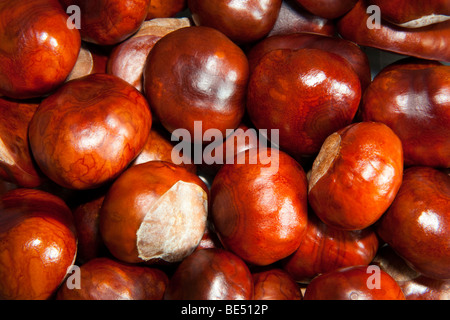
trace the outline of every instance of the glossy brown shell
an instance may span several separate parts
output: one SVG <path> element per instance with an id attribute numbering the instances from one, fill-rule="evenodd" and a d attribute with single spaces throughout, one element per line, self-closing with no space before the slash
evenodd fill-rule
<path id="1" fill-rule="evenodd" d="M 141 263 L 145 261 L 140 258 L 137 246 L 137 232 L 143 220 L 148 212 L 149 208 L 176 183 L 179 181 L 198 184 L 208 195 L 209 191 L 203 181 L 194 174 L 183 168 L 167 162 L 161 161 L 152 161 L 133 166 L 126 170 L 113 184 L 109 189 L 105 197 L 100 213 L 100 219 L 99 226 L 103 241 L 113 256 L 122 261 L 133 263 Z"/>
<path id="2" fill-rule="evenodd" d="M 316 154 L 324 141 L 329 135 L 351 123 L 357 111 L 361 96 L 361 85 L 358 77 L 350 65 L 344 58 L 332 53 L 317 49 L 302 49 L 298 50 L 280 49 L 265 54 L 252 72 L 248 88 L 247 103 L 247 109 L 251 122 L 259 129 L 279 129 L 279 141 L 281 149 L 295 157 Z"/>
<path id="3" fill-rule="evenodd" d="M 385 22 L 381 19 L 379 27 L 368 28 L 367 22 L 370 21 L 370 14 L 366 13 L 367 7 L 364 0 L 359 0 L 352 10 L 338 20 L 337 24 L 338 32 L 343 38 L 354 42 L 360 45 L 371 47 L 396 53 L 426 59 L 444 61 L 450 61 L 450 47 L 449 43 L 450 35 L 450 21 L 435 24 L 420 28 L 402 28 Z"/>
<path id="4" fill-rule="evenodd" d="M 78 240 L 77 263 L 83 264 L 104 254 L 107 252 L 102 239 L 99 228 L 100 210 L 105 196 L 102 194 L 86 201 L 76 206 L 73 210 L 74 221 L 78 236 Z"/>
<path id="5" fill-rule="evenodd" d="M 336 27 L 334 21 L 314 15 L 296 3 L 295 0 L 289 0 L 287 1 L 283 1 L 276 21 L 274 26 L 267 36 L 269 37 L 274 35 L 291 34 L 301 32 L 307 32 L 331 36 L 336 34 Z"/>
<path id="6" fill-rule="evenodd" d="M 64 279 L 68 268 L 74 263 L 77 250 L 77 239 L 71 211 L 61 199 L 46 192 L 30 189 L 15 189 L 3 195 L 0 200 L 0 300 L 43 300 L 51 298 Z"/>
<path id="7" fill-rule="evenodd" d="M 151 0 L 147 15 L 146 20 L 157 18 L 169 18 L 174 16 L 178 13 L 184 10 L 187 6 L 187 0 Z"/>
<path id="8" fill-rule="evenodd" d="M 214 248 L 208 249 L 198 250 L 182 261 L 171 278 L 164 296 L 164 300 L 251 300 L 253 296 L 253 282 L 252 275 L 244 261 L 234 254 L 228 251 L 221 249 Z"/>
<path id="9" fill-rule="evenodd" d="M 144 21 L 147 16 L 150 0 L 99 0 L 95 1 L 87 0 L 60 0 L 65 9 L 72 5 L 78 6 L 80 10 L 80 32 L 81 36 L 84 41 L 101 45 L 114 45 L 126 39 L 136 32 Z"/>
<path id="10" fill-rule="evenodd" d="M 337 54 L 349 62 L 361 81 L 361 91 L 364 92 L 367 87 L 371 82 L 371 68 L 367 54 L 356 44 L 341 38 L 318 34 L 314 34 L 307 32 L 296 32 L 287 34 L 270 36 L 260 41 L 251 48 L 247 54 L 249 61 L 250 70 L 253 70 L 267 53 L 279 49 L 289 49 L 296 50 L 305 48 L 318 49 Z"/>
<path id="11" fill-rule="evenodd" d="M 377 5 L 380 9 L 383 19 L 395 24 L 401 24 L 424 17 L 428 15 L 450 15 L 450 6 L 447 0 L 412 1 L 412 0 L 369 0 L 369 3 L 373 5 Z"/>
<path id="12" fill-rule="evenodd" d="M 35 163 L 30 151 L 28 136 L 28 126 L 38 106 L 38 102 L 23 102 L 0 98 L 0 135 L 1 139 L 0 150 L 0 177 L 4 180 L 15 184 L 22 187 L 34 188 L 42 184 L 45 179 Z"/>
<path id="13" fill-rule="evenodd" d="M 80 276 L 79 281 L 79 288 L 68 288 L 73 281 L 70 274 L 66 282 L 62 284 L 56 295 L 56 300 L 162 300 L 166 288 L 168 283 L 168 276 L 162 271 L 158 269 L 140 265 L 128 264 L 111 258 L 101 257 L 87 262 L 80 267 L 78 274 L 72 273 L 73 276 Z"/>
<path id="14" fill-rule="evenodd" d="M 306 289 L 304 297 L 304 300 L 405 300 L 405 297 L 398 283 L 388 274 L 381 269 L 373 271 L 366 266 L 355 266 L 344 268 L 320 275 L 313 279 Z M 378 281 L 376 279 L 376 273 L 379 273 Z M 378 282 L 379 288 L 375 287 L 377 285 L 376 281 Z M 373 285 L 374 287 L 367 285 Z"/>
<path id="15" fill-rule="evenodd" d="M 301 166 L 286 153 L 273 150 L 255 149 L 250 149 L 237 155 L 236 161 L 232 164 L 227 164 L 222 167 L 214 178 L 211 190 L 211 211 L 214 227 L 225 248 L 235 253 L 249 263 L 260 265 L 268 265 L 284 258 L 293 253 L 298 248 L 307 226 L 306 176 Z M 271 158 L 271 164 L 263 164 L 262 157 L 267 151 Z"/>
<path id="16" fill-rule="evenodd" d="M 193 139 L 197 136 L 194 131 L 194 121 L 202 121 L 202 138 L 205 131 L 212 128 L 220 130 L 224 136 L 227 129 L 234 129 L 238 127 L 244 114 L 245 106 L 245 97 L 248 79 L 248 61 L 242 50 L 219 31 L 206 27 L 193 26 L 177 30 L 167 35 L 157 42 L 149 54 L 144 71 L 144 90 L 152 110 L 163 126 L 170 132 L 179 129 L 187 129 Z"/>
<path id="17" fill-rule="evenodd" d="M 352 9 L 355 4 L 356 4 L 357 0 L 296 0 L 299 4 L 312 13 L 318 16 L 329 19 L 335 19 L 343 15 Z"/>
<path id="18" fill-rule="evenodd" d="M 276 268 L 270 268 L 270 269 L 253 273 L 254 291 L 254 300 L 302 300 L 303 296 L 298 283 L 284 270 Z"/>
<path id="19" fill-rule="evenodd" d="M 192 19 L 196 25 L 214 28 L 222 32 L 233 41 L 240 44 L 253 42 L 262 38 L 270 32 L 276 22 L 282 1 L 280 0 L 252 0 L 240 1 L 239 4 L 235 1 L 211 0 L 206 1 L 200 0 L 188 0 L 188 6 L 192 15 Z"/>
<path id="20" fill-rule="evenodd" d="M 382 218 L 377 227 L 377 232 L 380 236 L 386 242 L 417 271 L 428 277 L 439 279 L 450 279 L 450 256 L 449 252 L 450 240 L 449 236 L 450 228 L 450 176 L 438 170 L 427 167 L 411 167 L 405 171 L 402 185 L 392 205 Z"/>
<path id="21" fill-rule="evenodd" d="M 16 0 L 12 1 L 2 1 L 0 7 L 0 94 L 13 98 L 22 99 L 37 97 L 50 93 L 63 83 L 75 65 L 81 45 L 80 32 L 76 29 L 67 29 L 67 22 L 68 17 L 61 7 L 57 0 Z"/>
<path id="22" fill-rule="evenodd" d="M 147 102 L 142 94 L 123 80 L 107 74 L 93 74 L 67 83 L 55 93 L 44 100 L 39 106 L 30 123 L 29 132 L 30 146 L 34 157 L 41 170 L 51 179 L 64 187 L 74 189 L 83 189 L 94 188 L 112 180 L 120 174 L 141 151 L 147 140 L 151 128 L 152 118 Z"/>
<path id="23" fill-rule="evenodd" d="M 410 64 L 406 63 L 395 66 L 390 66 L 377 75 L 365 94 L 362 105 L 362 116 L 365 121 L 375 121 L 382 122 L 389 126 L 397 135 L 401 139 L 403 147 L 405 164 L 409 166 L 417 165 L 446 168 L 450 166 L 450 66 L 438 65 L 430 65 L 427 61 Z"/>
<path id="24" fill-rule="evenodd" d="M 361 122 L 350 125 L 336 133 L 335 137 L 340 139 L 338 149 L 328 169 L 316 183 L 312 184 L 310 179 L 308 198 L 310 206 L 322 221 L 333 227 L 348 230 L 360 230 L 368 227 L 376 222 L 391 205 L 402 183 L 403 167 L 403 155 L 401 142 L 392 130 L 382 123 L 370 122 Z"/>
<path id="25" fill-rule="evenodd" d="M 283 260 L 283 269 L 287 271 L 296 281 L 309 281 L 319 274 L 330 272 L 344 267 L 348 267 L 358 265 L 368 265 L 374 258 L 379 247 L 379 241 L 374 229 L 370 228 L 352 231 L 341 230 L 330 227 L 324 223 L 311 212 L 308 216 L 308 223 L 307 230 L 298 248 L 294 254 Z"/>

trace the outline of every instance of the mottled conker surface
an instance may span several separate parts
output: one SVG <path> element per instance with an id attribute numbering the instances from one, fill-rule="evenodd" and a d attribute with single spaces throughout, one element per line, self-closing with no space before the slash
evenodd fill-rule
<path id="1" fill-rule="evenodd" d="M 238 127 L 244 114 L 246 93 L 248 78 L 248 62 L 246 56 L 240 48 L 219 31 L 208 27 L 194 26 L 176 30 L 165 36 L 156 43 L 148 56 L 144 72 L 144 90 L 152 110 L 163 126 L 170 132 L 179 129 L 187 129 L 194 141 L 201 143 L 204 132 L 209 129 L 219 129 L 225 137 L 226 129 L 234 129 Z M 195 138 L 200 134 L 195 134 L 194 127 L 194 121 L 202 121 L 201 135 L 199 140 Z"/>
<path id="2" fill-rule="evenodd" d="M 80 14 L 79 17 L 80 21 L 80 32 L 81 36 L 84 41 L 101 45 L 114 45 L 128 38 L 138 30 L 147 16 L 150 0 L 98 0 L 94 1 L 88 0 L 59 0 L 65 9 L 73 5 L 78 6 Z"/>
<path id="3" fill-rule="evenodd" d="M 146 18 L 148 20 L 159 18 L 170 18 L 174 16 L 178 13 L 184 10 L 187 6 L 187 0 L 150 0 L 150 4 Z"/>
<path id="4" fill-rule="evenodd" d="M 107 252 L 100 234 L 99 225 L 99 220 L 100 210 L 105 196 L 102 194 L 77 205 L 73 210 L 73 216 L 78 238 L 77 263 L 84 263 L 93 259 L 94 259 Z"/>
<path id="5" fill-rule="evenodd" d="M 367 228 L 363 230 L 354 230 L 350 231 L 333 228 L 322 222 L 314 213 L 310 212 L 308 216 L 308 223 L 306 232 L 296 252 L 283 260 L 283 269 L 289 273 L 291 277 L 297 281 L 301 281 L 308 282 L 317 275 L 346 267 L 358 265 L 368 265 L 374 258 L 379 247 L 379 240 L 373 228 Z"/>
<path id="6" fill-rule="evenodd" d="M 199 0 L 188 0 L 188 6 L 192 14 L 192 19 L 196 25 L 205 26 L 217 29 L 223 33 L 233 41 L 240 44 L 249 43 L 253 42 L 262 38 L 269 33 L 275 24 L 282 4 L 282 0 L 243 0 L 239 1 L 219 0 L 211 0 L 207 1 Z"/>
<path id="7" fill-rule="evenodd" d="M 56 295 L 56 300 L 162 300 L 168 281 L 167 275 L 161 270 L 154 268 L 129 264 L 105 257 L 101 257 L 92 260 L 82 265 L 78 271 L 80 276 L 79 283 L 79 287 L 73 287 L 72 279 L 70 276 L 61 286 Z"/>
<path id="8" fill-rule="evenodd" d="M 179 262 L 195 250 L 203 236 L 206 228 L 208 191 L 207 187 L 198 176 L 177 165 L 161 161 L 151 161 L 130 167 L 112 184 L 105 197 L 100 213 L 100 231 L 104 242 L 108 249 L 117 259 L 131 263 Z"/>
<path id="9" fill-rule="evenodd" d="M 272 149 L 258 149 L 254 148 L 238 154 L 233 164 L 225 164 L 216 175 L 212 184 L 211 195 L 212 220 L 216 231 L 224 246 L 248 262 L 258 265 L 268 265 L 286 257 L 296 250 L 306 229 L 307 221 L 307 185 L 306 176 L 302 167 L 286 153 Z"/>
<path id="10" fill-rule="evenodd" d="M 38 106 L 38 102 L 24 102 L 0 98 L 0 177 L 4 180 L 15 184 L 22 187 L 34 188 L 42 184 L 45 179 L 39 171 L 31 155 L 28 138 L 28 126 Z"/>
<path id="11" fill-rule="evenodd" d="M 362 105 L 362 116 L 365 121 L 376 121 L 386 123 L 398 136 L 402 142 L 404 153 L 404 161 L 406 165 L 411 166 L 450 167 L 450 66 L 440 65 L 431 65 L 426 61 L 409 64 L 405 63 L 394 66 L 390 66 L 377 75 L 365 93 Z"/>
<path id="12" fill-rule="evenodd" d="M 64 279 L 68 269 L 75 261 L 77 249 L 77 239 L 71 211 L 61 199 L 49 193 L 37 190 L 19 188 L 5 193 L 0 199 L 0 300 L 39 300 L 50 299 Z"/>
<path id="13" fill-rule="evenodd" d="M 308 201 L 312 209 L 323 222 L 333 227 L 346 230 L 359 230 L 367 228 L 376 222 L 390 206 L 396 195 L 401 185 L 403 172 L 403 155 L 401 142 L 392 130 L 384 124 L 375 122 L 360 122 L 348 126 L 329 136 L 324 143 L 319 154 L 313 164 L 309 181 Z"/>
<path id="14" fill-rule="evenodd" d="M 310 282 L 307 287 L 304 296 L 304 300 L 405 300 L 405 297 L 399 285 L 389 274 L 375 266 L 352 266 L 327 273 L 319 275 Z"/>
<path id="15" fill-rule="evenodd" d="M 252 72 L 248 88 L 247 109 L 251 120 L 258 129 L 278 129 L 280 148 L 295 157 L 314 154 L 318 152 L 325 139 L 332 133 L 346 126 L 351 123 L 357 111 L 361 96 L 361 85 L 358 77 L 348 62 L 338 55 L 318 49 L 303 49 L 297 50 L 281 49 L 271 51 L 263 56 Z"/>
<path id="16" fill-rule="evenodd" d="M 171 278 L 164 295 L 164 300 L 251 300 L 253 297 L 253 282 L 252 275 L 244 261 L 234 254 L 228 251 L 221 249 L 214 248 L 198 250 L 182 261 Z"/>
<path id="17" fill-rule="evenodd" d="M 303 296 L 298 283 L 284 270 L 276 268 L 270 268 L 270 269 L 253 273 L 254 291 L 254 300 L 302 300 Z"/>
<path id="18" fill-rule="evenodd" d="M 81 44 L 80 34 L 77 29 L 68 29 L 67 24 L 68 16 L 61 7 L 57 0 L 9 0 L 0 2 L 0 94 L 17 99 L 23 99 L 42 96 L 51 92 L 63 83 L 76 63 Z"/>
<path id="19" fill-rule="evenodd" d="M 377 231 L 381 238 L 389 244 L 402 257 L 407 261 L 412 268 L 430 278 L 443 279 L 450 279 L 450 253 L 448 249 L 450 245 L 450 176 L 438 170 L 427 167 L 412 167 L 405 170 L 403 182 L 395 199 L 388 211 L 384 214 L 377 227 Z"/>
<path id="20" fill-rule="evenodd" d="M 147 140 L 151 128 L 152 120 L 151 112 L 144 96 L 135 88 L 123 80 L 111 75 L 103 74 L 93 74 L 68 82 L 56 92 L 41 102 L 30 123 L 29 130 L 30 146 L 34 157 L 41 170 L 52 180 L 64 187 L 72 189 L 82 189 L 95 188 L 117 177 L 141 151 Z"/>

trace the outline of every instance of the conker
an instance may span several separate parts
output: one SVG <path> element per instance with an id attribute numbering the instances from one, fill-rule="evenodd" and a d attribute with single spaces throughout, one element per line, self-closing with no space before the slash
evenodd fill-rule
<path id="1" fill-rule="evenodd" d="M 282 2 L 281 0 L 241 0 L 238 5 L 236 2 L 227 0 L 188 0 L 188 6 L 192 14 L 192 18 L 195 24 L 199 26 L 206 26 L 219 30 L 234 42 L 240 44 L 250 43 L 260 39 L 267 35 L 275 25 Z"/>
<path id="2" fill-rule="evenodd" d="M 361 94 L 361 86 L 359 78 L 348 62 L 343 58 L 333 53 L 317 49 L 302 49 L 298 50 L 280 49 L 271 51 L 263 56 L 252 72 L 248 88 L 247 109 L 251 122 L 259 129 L 278 129 L 280 148 L 297 159 L 301 156 L 310 156 L 316 154 L 327 137 L 334 132 L 350 124 L 355 116 L 360 102 Z"/>
<path id="3" fill-rule="evenodd" d="M 146 20 L 149 20 L 157 18 L 169 18 L 173 17 L 178 13 L 186 9 L 187 5 L 187 0 L 150 0 L 150 4 L 146 18 Z"/>
<path id="4" fill-rule="evenodd" d="M 58 184 L 69 189 L 89 189 L 98 187 L 110 181 L 118 176 L 142 150 L 148 138 L 152 123 L 152 116 L 145 98 L 140 92 L 123 80 L 111 75 L 103 74 L 92 74 L 66 83 L 56 92 L 41 102 L 32 119 L 29 126 L 29 137 L 32 153 L 38 165 L 45 175 Z"/>
<path id="5" fill-rule="evenodd" d="M 277 19 L 272 29 L 267 36 L 294 34 L 300 32 L 300 33 L 305 32 L 332 36 L 336 34 L 336 27 L 334 21 L 314 15 L 296 3 L 296 0 L 283 0 Z"/>
<path id="6" fill-rule="evenodd" d="M 375 5 L 379 7 L 383 19 L 402 27 L 413 28 L 417 28 L 445 21 L 450 19 L 450 6 L 447 0 L 418 1 L 398 0 L 370 0 L 368 1 L 371 5 Z"/>
<path id="7" fill-rule="evenodd" d="M 43 300 L 51 298 L 65 278 L 69 268 L 75 261 L 77 249 L 77 238 L 72 213 L 66 204 L 58 197 L 46 192 L 32 189 L 19 188 L 9 191 L 0 197 L 0 300 Z"/>
<path id="8" fill-rule="evenodd" d="M 273 149 L 252 148 L 238 154 L 234 163 L 224 165 L 214 178 L 211 189 L 211 211 L 214 228 L 225 248 L 240 256 L 244 261 L 257 265 L 268 265 L 284 258 L 291 254 L 298 248 L 307 226 L 307 185 L 306 176 L 302 167 L 292 158 L 284 152 Z"/>
<path id="9" fill-rule="evenodd" d="M 147 57 L 154 45 L 158 41 L 165 35 L 177 29 L 190 26 L 191 24 L 189 18 L 170 18 L 164 19 L 155 19 L 144 22 L 138 32 L 128 39 L 117 45 L 113 48 L 107 62 L 107 73 L 112 74 L 123 79 L 134 86 L 140 91 L 143 91 L 143 71 Z"/>
<path id="10" fill-rule="evenodd" d="M 308 223 L 306 232 L 297 250 L 291 255 L 282 261 L 283 269 L 288 272 L 291 277 L 297 281 L 307 283 L 317 275 L 346 267 L 358 265 L 367 265 L 371 263 L 375 256 L 379 247 L 379 241 L 375 230 L 371 227 L 361 230 L 354 230 L 350 231 L 337 229 L 329 226 L 321 221 L 312 211 L 308 216 Z"/>
<path id="11" fill-rule="evenodd" d="M 77 263 L 85 263 L 98 257 L 104 253 L 106 253 L 105 247 L 101 236 L 99 228 L 100 211 L 104 198 L 103 194 L 78 205 L 73 210 L 73 214 L 75 226 L 77 231 L 78 240 Z"/>
<path id="12" fill-rule="evenodd" d="M 30 151 L 28 136 L 28 126 L 38 106 L 38 102 L 33 102 L 17 101 L 4 98 L 0 98 L 0 135 L 1 139 L 0 148 L 0 177 L 5 180 L 22 187 L 33 188 L 41 185 L 45 179 L 35 163 Z"/>
<path id="13" fill-rule="evenodd" d="M 81 45 L 80 31 L 76 29 L 68 29 L 67 24 L 68 16 L 63 10 L 57 0 L 8 0 L 0 2 L 0 20 L 2 24 L 0 32 L 0 95 L 18 99 L 25 99 L 43 96 L 50 93 L 63 84 L 76 63 Z"/>
<path id="14" fill-rule="evenodd" d="M 340 17 L 346 13 L 351 10 L 358 0 L 296 0 L 299 4 L 312 13 L 318 16 L 329 19 L 335 19 Z"/>
<path id="15" fill-rule="evenodd" d="M 303 296 L 299 284 L 285 271 L 278 268 L 271 268 L 269 269 L 252 273 L 254 285 L 254 300 L 302 300 Z"/>
<path id="16" fill-rule="evenodd" d="M 382 123 L 372 122 L 362 122 L 352 124 L 334 133 L 327 138 L 313 164 L 309 180 L 308 200 L 312 209 L 322 221 L 330 226 L 346 230 L 361 230 L 373 225 L 391 205 L 401 185 L 403 173 L 403 155 L 401 141 L 391 129 Z"/>
<path id="17" fill-rule="evenodd" d="M 166 288 L 168 283 L 168 276 L 161 270 L 154 268 L 125 263 L 111 258 L 101 257 L 89 261 L 83 264 L 77 272 L 67 278 L 58 291 L 56 297 L 57 300 L 162 300 Z M 79 275 L 79 279 L 74 278 Z"/>
<path id="18" fill-rule="evenodd" d="M 227 129 L 234 129 L 238 127 L 244 114 L 248 75 L 248 61 L 243 51 L 224 35 L 215 29 L 199 26 L 193 26 L 176 30 L 165 36 L 156 43 L 148 56 L 144 71 L 144 90 L 152 110 L 163 126 L 170 132 L 179 129 L 187 130 L 196 143 L 201 143 L 204 132 L 211 128 L 220 130 L 225 138 Z M 201 121 L 202 126 L 201 139 L 197 138 L 194 128 L 194 121 Z"/>
<path id="19" fill-rule="evenodd" d="M 81 36 L 84 41 L 100 45 L 114 45 L 128 38 L 138 30 L 147 16 L 150 0 L 98 0 L 94 1 L 88 0 L 59 0 L 65 9 L 73 5 L 79 6 L 80 12 L 80 32 Z"/>
<path id="20" fill-rule="evenodd" d="M 251 300 L 253 297 L 253 281 L 251 272 L 243 260 L 234 254 L 226 250 L 217 248 L 199 250 L 195 252 L 182 261 L 170 279 L 164 295 L 164 300 Z"/>
<path id="21" fill-rule="evenodd" d="M 327 273 L 319 275 L 310 282 L 306 289 L 304 296 L 304 300 L 405 300 L 405 297 L 399 285 L 389 274 L 375 266 L 354 266 L 340 269 Z"/>
<path id="22" fill-rule="evenodd" d="M 100 231 L 105 245 L 116 258 L 125 262 L 134 263 L 146 262 L 150 263 L 165 262 L 172 263 L 179 262 L 192 253 L 198 245 L 203 236 L 206 229 L 208 190 L 199 177 L 183 168 L 167 162 L 159 161 L 152 161 L 133 166 L 128 169 L 112 184 L 105 197 L 100 213 Z"/>
<path id="23" fill-rule="evenodd" d="M 372 10 L 368 10 L 369 2 L 365 0 L 358 0 L 355 6 L 346 14 L 337 20 L 337 28 L 338 32 L 343 38 L 354 42 L 361 46 L 370 47 L 403 55 L 432 60 L 446 61 L 450 63 L 450 47 L 449 43 L 450 35 L 450 20 L 418 28 L 412 28 L 400 27 L 389 23 L 382 19 L 378 21 L 370 14 Z"/>
<path id="24" fill-rule="evenodd" d="M 428 277 L 438 279 L 450 279 L 450 253 L 448 249 L 450 245 L 450 176 L 438 170 L 428 167 L 412 167 L 405 170 L 402 184 L 395 199 L 390 207 L 377 224 L 377 232 L 381 238 L 389 244 L 398 255 L 404 258 L 413 269 Z"/>
<path id="25" fill-rule="evenodd" d="M 361 110 L 363 121 L 375 121 L 385 123 L 395 132 L 402 142 L 405 165 L 410 166 L 450 167 L 450 66 L 441 65 L 427 61 L 411 61 L 388 66 L 377 75 L 366 91 L 364 96 Z"/>

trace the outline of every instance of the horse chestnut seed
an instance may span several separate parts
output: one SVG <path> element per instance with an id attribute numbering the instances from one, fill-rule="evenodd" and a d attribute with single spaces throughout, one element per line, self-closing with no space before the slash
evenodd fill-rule
<path id="1" fill-rule="evenodd" d="M 352 266 L 319 275 L 310 282 L 305 291 L 304 300 L 405 300 L 405 297 L 399 285 L 389 274 L 382 270 L 377 266 Z"/>
<path id="2" fill-rule="evenodd" d="M 71 287 L 71 277 L 68 278 L 58 291 L 56 296 L 57 300 L 162 300 L 168 281 L 167 275 L 162 271 L 158 269 L 139 265 L 129 264 L 106 257 L 100 257 L 89 261 L 80 266 L 79 272 L 80 276 L 79 283 L 79 287 Z"/>
<path id="3" fill-rule="evenodd" d="M 77 237 L 71 210 L 60 198 L 44 191 L 18 188 L 5 193 L 0 199 L 0 300 L 38 300 L 49 299 L 56 291 L 64 279 L 70 266 L 74 263 L 77 250 Z"/>
<path id="4" fill-rule="evenodd" d="M 32 119 L 29 126 L 29 137 L 32 153 L 39 167 L 51 180 L 68 189 L 89 189 L 98 187 L 118 176 L 142 150 L 148 138 L 152 123 L 152 116 L 146 100 L 140 92 L 125 81 L 112 75 L 102 74 L 93 74 L 75 80 L 69 81 L 56 92 L 41 102 Z"/>
<path id="5" fill-rule="evenodd" d="M 155 263 L 165 261 L 170 263 L 181 261 L 195 250 L 203 236 L 206 228 L 208 189 L 201 179 L 196 175 L 179 166 L 164 161 L 152 161 L 133 166 L 127 170 L 112 184 L 105 197 L 100 213 L 100 232 L 106 246 L 113 255 L 120 260 L 131 263 L 138 263 L 142 262 Z"/>
<path id="6" fill-rule="evenodd" d="M 286 257 L 291 254 L 298 248 L 307 225 L 307 180 L 303 168 L 292 158 L 284 152 L 273 149 L 252 148 L 238 154 L 233 164 L 226 164 L 219 170 L 212 183 L 211 192 L 212 220 L 216 231 L 225 248 L 240 256 L 243 260 L 256 265 L 268 265 Z"/>
<path id="7" fill-rule="evenodd" d="M 411 167 L 405 170 L 401 187 L 393 203 L 377 224 L 377 231 L 380 237 L 390 245 L 413 269 L 430 278 L 441 279 L 450 279 L 450 236 L 450 177 L 444 173 L 436 169 L 428 167 Z"/>
<path id="8" fill-rule="evenodd" d="M 362 122 L 350 125 L 329 136 L 324 143 L 312 167 L 309 182 L 308 200 L 313 210 L 322 221 L 333 227 L 348 230 L 357 230 L 364 229 L 375 223 L 389 207 L 396 195 L 401 185 L 403 172 L 403 160 L 402 143 L 395 133 L 387 126 L 381 123 L 371 122 Z"/>

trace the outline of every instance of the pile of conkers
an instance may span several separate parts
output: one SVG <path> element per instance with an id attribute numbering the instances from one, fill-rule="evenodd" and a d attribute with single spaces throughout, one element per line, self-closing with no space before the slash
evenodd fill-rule
<path id="1" fill-rule="evenodd" d="M 450 42 L 450 6 L 446 1 L 364 0 L 244 0 L 240 1 L 214 0 L 3 0 L 0 7 L 0 300 L 117 300 L 243 300 L 450 299 Z M 388 53 L 395 59 L 376 70 L 377 62 L 369 59 L 369 53 Z"/>

